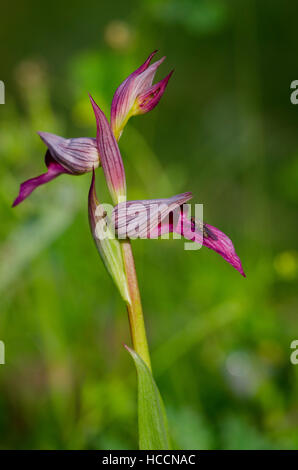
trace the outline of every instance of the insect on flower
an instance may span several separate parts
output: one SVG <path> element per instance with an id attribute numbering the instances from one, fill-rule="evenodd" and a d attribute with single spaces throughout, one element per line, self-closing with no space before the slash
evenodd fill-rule
<path id="1" fill-rule="evenodd" d="M 232 242 L 227 235 L 216 228 L 192 217 L 188 218 L 187 212 L 184 208 L 184 203 L 192 197 L 192 193 L 184 193 L 167 199 L 163 199 L 132 201 L 128 201 L 117 205 L 114 209 L 112 219 L 116 232 L 119 238 L 156 238 L 169 233 L 175 233 L 180 235 L 189 240 L 204 246 L 218 253 L 230 264 L 245 277 L 240 259 L 236 253 Z"/>

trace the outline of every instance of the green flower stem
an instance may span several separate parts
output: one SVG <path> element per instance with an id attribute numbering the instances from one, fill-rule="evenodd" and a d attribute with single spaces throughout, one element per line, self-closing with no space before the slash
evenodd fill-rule
<path id="1" fill-rule="evenodd" d="M 123 258 L 131 302 L 127 304 L 128 314 L 133 347 L 137 354 L 140 356 L 151 371 L 151 363 L 147 339 L 140 295 L 132 250 L 130 240 L 121 240 L 121 246 Z"/>

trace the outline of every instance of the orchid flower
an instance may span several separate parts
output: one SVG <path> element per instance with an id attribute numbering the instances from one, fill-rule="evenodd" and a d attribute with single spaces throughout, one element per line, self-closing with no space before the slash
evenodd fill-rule
<path id="1" fill-rule="evenodd" d="M 97 128 L 97 144 L 99 153 L 101 157 L 101 163 L 109 190 L 114 204 L 125 202 L 126 198 L 126 183 L 124 167 L 117 141 L 107 120 L 103 112 L 98 106 L 89 94 L 95 116 Z M 113 243 L 117 242 L 122 253 L 122 257 L 127 287 L 123 296 L 123 289 L 119 289 L 120 293 L 125 301 L 127 306 L 132 339 L 134 347 L 137 352 L 143 359 L 150 371 L 151 366 L 141 302 L 138 286 L 133 256 L 130 243 L 124 241 L 121 243 L 116 239 L 106 240 L 106 237 L 104 243 Z M 97 226 L 90 222 L 96 218 L 96 206 L 89 196 L 89 218 L 92 233 L 101 255 L 105 249 L 102 245 L 102 241 L 97 235 L 96 230 Z M 110 273 L 114 279 L 122 276 L 123 267 L 121 262 L 118 263 L 118 267 L 106 256 L 105 263 Z M 95 178 L 93 177 L 91 186 L 95 187 Z M 107 230 L 111 229 L 106 219 Z M 116 276 L 111 273 L 118 269 Z M 114 249 L 109 245 L 109 251 Z"/>
<path id="2" fill-rule="evenodd" d="M 192 217 L 189 218 L 184 208 L 183 204 L 192 197 L 192 193 L 184 193 L 165 199 L 130 201 L 124 202 L 119 204 L 114 208 L 112 216 L 112 223 L 116 233 L 119 238 L 156 238 L 169 233 L 175 233 L 189 240 L 209 248 L 218 253 L 242 275 L 246 277 L 242 267 L 240 259 L 236 253 L 232 242 L 229 237 L 217 228 L 203 222 Z"/>
<path id="3" fill-rule="evenodd" d="M 192 193 L 183 193 L 172 198 L 160 200 L 126 201 L 126 181 L 124 167 L 116 136 L 117 129 L 113 131 L 103 112 L 90 95 L 91 103 L 95 114 L 97 130 L 97 143 L 103 169 L 108 187 L 115 207 L 112 216 L 112 224 L 120 241 L 128 287 L 129 300 L 127 304 L 134 346 L 136 350 L 145 361 L 150 369 L 150 362 L 137 281 L 130 243 L 125 242 L 133 238 L 135 233 L 134 221 L 129 218 L 131 214 L 129 209 L 133 207 L 141 218 L 139 226 L 138 236 L 149 238 L 155 237 L 162 233 L 174 232 L 181 235 L 190 240 L 212 249 L 218 253 L 245 277 L 240 260 L 230 239 L 218 229 L 188 217 L 180 209 L 184 203 L 192 197 Z M 130 77 L 138 76 L 148 69 L 148 65 L 151 59 L 152 54 L 140 69 Z M 165 218 L 176 212 L 178 208 L 179 217 L 173 222 L 165 224 Z M 96 238 L 94 227 L 90 226 L 98 247 L 101 245 L 101 240 Z M 148 215 L 148 208 L 154 206 L 158 207 L 154 213 Z M 94 206 L 90 208 L 90 199 L 89 198 L 89 218 L 92 213 L 94 218 Z M 92 182 L 93 188 L 96 183 L 93 176 Z M 132 224 L 133 226 L 132 234 L 129 232 Z M 131 93 L 135 96 L 135 90 Z M 120 116 L 122 110 L 120 106 Z M 111 267 L 107 269 L 111 272 Z M 139 321 L 140 325 L 136 326 Z"/>
<path id="4" fill-rule="evenodd" d="M 126 124 L 130 117 L 133 116 L 146 113 L 152 110 L 159 102 L 165 90 L 169 80 L 173 72 L 173 70 L 163 79 L 156 84 L 152 85 L 153 80 L 157 69 L 165 59 L 164 57 L 150 65 L 151 60 L 157 51 L 153 51 L 143 64 L 125 79 L 121 85 L 117 89 L 112 100 L 111 111 L 111 124 L 112 130 L 117 140 L 119 139 Z"/>
<path id="5" fill-rule="evenodd" d="M 152 59 L 156 52 L 155 50 L 141 66 L 130 75 L 126 79 L 117 89 L 112 100 L 110 124 L 102 111 L 90 96 L 96 120 L 97 132 L 96 138 L 80 138 L 66 139 L 46 132 L 38 133 L 48 148 L 45 157 L 47 172 L 21 184 L 19 194 L 12 206 L 17 205 L 29 196 L 35 188 L 52 180 L 61 174 L 79 175 L 92 171 L 92 179 L 88 201 L 88 208 L 90 227 L 99 253 L 107 269 L 127 306 L 132 341 L 134 350 L 127 348 L 134 360 L 137 368 L 139 388 L 139 419 L 140 447 L 144 449 L 169 449 L 166 419 L 161 398 L 152 375 L 150 359 L 140 295 L 131 244 L 131 238 L 157 238 L 164 234 L 175 233 L 202 246 L 206 246 L 219 254 L 238 271 L 245 276 L 240 260 L 229 237 L 215 227 L 189 216 L 184 209 L 184 205 L 193 195 L 189 192 L 179 194 L 170 198 L 133 201 L 126 201 L 126 180 L 124 167 L 120 151 L 117 143 L 129 118 L 134 115 L 143 114 L 153 109 L 160 100 L 171 76 L 172 72 L 156 84 L 152 84 L 157 68 L 164 61 L 164 57 L 150 65 Z M 113 203 L 111 214 L 107 213 L 104 206 L 97 200 L 95 188 L 95 169 L 101 165 Z"/>
<path id="6" fill-rule="evenodd" d="M 66 139 L 62 137 L 49 133 L 43 132 L 38 133 L 48 148 L 45 157 L 45 163 L 47 167 L 47 172 L 26 181 L 21 184 L 18 196 L 13 203 L 13 207 L 18 205 L 32 193 L 37 187 L 49 182 L 58 176 L 62 174 L 80 175 L 90 171 L 100 165 L 99 153 L 97 148 L 96 139 L 87 137 Z"/>

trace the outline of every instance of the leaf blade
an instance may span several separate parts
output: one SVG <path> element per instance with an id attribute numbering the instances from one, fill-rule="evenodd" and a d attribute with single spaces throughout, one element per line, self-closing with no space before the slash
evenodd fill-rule
<path id="1" fill-rule="evenodd" d="M 170 450 L 171 447 L 166 414 L 163 402 L 160 393 L 150 370 L 140 356 L 132 349 L 125 345 L 125 347 L 133 358 L 137 370 L 138 386 L 138 414 L 139 436 L 139 448 L 142 450 Z"/>

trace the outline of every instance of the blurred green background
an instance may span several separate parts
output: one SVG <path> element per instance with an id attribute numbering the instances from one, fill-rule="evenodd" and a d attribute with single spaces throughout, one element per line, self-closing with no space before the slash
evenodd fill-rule
<path id="1" fill-rule="evenodd" d="M 99 258 L 90 234 L 87 215 L 87 197 L 91 176 L 71 177 L 64 175 L 38 190 L 15 210 L 10 209 L 21 181 L 43 172 L 45 148 L 35 131 L 48 131 L 68 137 L 95 136 L 95 123 L 87 92 L 91 93 L 107 114 L 115 88 L 156 48 L 167 57 L 156 78 L 163 78 L 174 66 L 175 72 L 158 107 L 149 114 L 131 119 L 119 143 L 125 164 L 129 199 L 165 197 L 185 191 L 194 192 L 193 202 L 204 203 L 204 220 L 230 234 L 248 277 L 244 279 L 220 257 L 210 250 L 184 251 L 182 240 L 140 240 L 133 243 L 152 355 L 154 375 L 165 402 L 175 447 L 185 449 L 265 449 L 298 447 L 298 366 L 290 364 L 291 342 L 298 338 L 298 248 L 297 244 L 298 108 L 290 103 L 290 83 L 298 77 L 296 42 L 298 5 L 291 1 L 247 0 L 188 0 L 51 2 L 46 5 L 35 0 L 2 3 L 0 39 L 1 77 L 6 86 L 6 104 L 0 107 L 0 203 L 1 207 L 0 284 L 0 338 L 6 345 L 6 364 L 0 366 L 0 447 L 4 449 L 133 449 L 137 447 L 136 378 L 133 364 L 122 343 L 130 343 L 126 309 Z M 97 189 L 100 200 L 110 202 L 100 169 L 97 173 Z"/>

